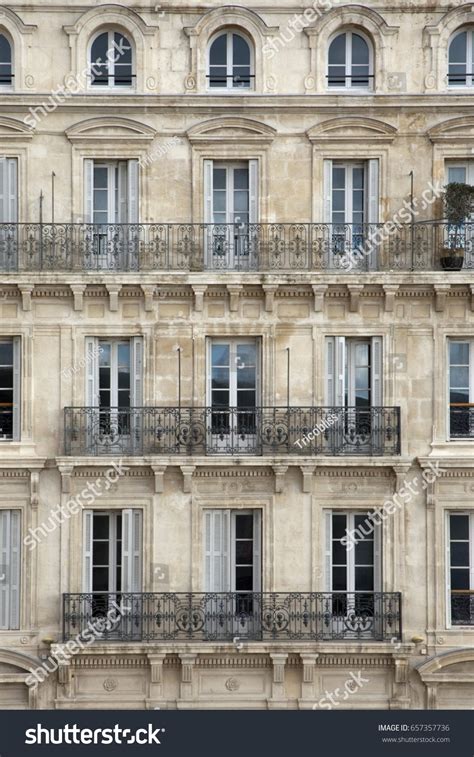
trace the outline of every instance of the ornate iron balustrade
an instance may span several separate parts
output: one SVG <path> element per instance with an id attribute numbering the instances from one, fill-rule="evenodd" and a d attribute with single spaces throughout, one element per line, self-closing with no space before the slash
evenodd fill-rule
<path id="1" fill-rule="evenodd" d="M 474 439 L 474 403 L 450 403 L 450 439 Z"/>
<path id="2" fill-rule="evenodd" d="M 0 271 L 99 271 L 103 272 L 152 271 L 199 271 L 204 270 L 227 271 L 331 271 L 436 270 L 440 269 L 439 256 L 443 247 L 461 247 L 464 254 L 464 268 L 474 268 L 474 223 L 467 223 L 455 229 L 445 222 L 426 222 L 400 225 L 390 232 L 383 224 L 286 223 L 232 224 L 153 223 L 145 224 L 0 223 Z"/>
<path id="3" fill-rule="evenodd" d="M 474 626 L 474 590 L 451 590 L 451 619 L 452 625 Z"/>
<path id="4" fill-rule="evenodd" d="M 349 640 L 388 641 L 401 638 L 401 594 L 376 592 L 270 593 L 87 593 L 63 595 L 63 640 L 75 638 L 87 630 L 102 641 L 177 641 L 230 642 L 235 638 L 259 641 L 328 641 Z"/>
<path id="5" fill-rule="evenodd" d="M 69 456 L 134 455 L 302 455 L 359 455 L 376 456 L 400 454 L 400 409 L 396 407 L 347 408 L 341 407 L 281 407 L 227 408 L 151 407 L 129 408 L 66 407 L 64 411 L 65 454 Z"/>

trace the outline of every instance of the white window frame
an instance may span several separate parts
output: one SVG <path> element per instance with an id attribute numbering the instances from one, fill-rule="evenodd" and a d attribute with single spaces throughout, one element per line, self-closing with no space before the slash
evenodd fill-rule
<path id="1" fill-rule="evenodd" d="M 369 36 L 358 29 L 349 28 L 344 30 L 339 30 L 329 37 L 326 56 L 326 88 L 328 93 L 342 91 L 349 93 L 363 93 L 372 92 L 375 88 L 374 63 L 374 49 L 372 41 Z M 359 36 L 368 44 L 369 58 L 369 69 L 368 74 L 369 82 L 368 86 L 358 86 L 352 83 L 352 37 L 353 33 Z M 332 42 L 341 35 L 345 35 L 345 84 L 340 86 L 330 86 L 329 81 L 329 52 Z"/>
<path id="2" fill-rule="evenodd" d="M 343 161 L 333 160 L 331 169 L 338 168 L 343 168 L 345 172 L 344 192 L 345 196 L 345 203 L 344 214 L 345 218 L 344 223 L 354 225 L 353 214 L 353 192 L 354 188 L 353 183 L 353 170 L 356 168 L 362 168 L 364 177 L 363 194 L 363 224 L 367 223 L 369 203 L 369 170 L 368 161 Z M 334 187 L 331 179 L 331 209 L 333 205 Z"/>
<path id="3" fill-rule="evenodd" d="M 354 530 L 355 516 L 368 516 L 371 511 L 335 509 L 325 510 L 325 581 L 326 591 L 338 593 L 339 590 L 332 589 L 333 551 L 332 523 L 334 515 L 346 516 L 346 526 L 347 530 Z M 374 577 L 374 589 L 366 592 L 361 589 L 362 593 L 383 592 L 383 572 L 382 541 L 383 533 L 381 524 L 374 524 L 373 538 L 374 544 L 374 561 L 373 565 Z M 355 592 L 355 547 L 349 549 L 349 542 L 346 547 L 347 553 L 346 571 L 347 583 L 346 592 L 351 593 Z"/>
<path id="4" fill-rule="evenodd" d="M 204 591 L 208 593 L 215 592 L 248 593 L 245 589 L 237 592 L 235 583 L 236 567 L 236 517 L 240 515 L 251 515 L 253 519 L 253 583 L 252 594 L 261 591 L 263 570 L 262 561 L 262 510 L 258 508 L 241 509 L 223 508 L 206 508 L 203 512 L 204 578 Z M 213 530 L 216 526 L 212 522 L 218 517 L 219 529 L 217 546 L 212 544 Z M 216 548 L 220 555 L 220 575 L 215 575 L 216 561 Z M 212 541 L 208 542 L 208 534 Z"/>
<path id="5" fill-rule="evenodd" d="M 348 367 L 347 374 L 348 381 L 354 376 L 354 371 L 350 364 L 353 360 L 353 356 L 355 351 L 353 346 L 358 342 L 370 342 L 371 350 L 371 407 L 383 406 L 383 338 L 379 336 L 356 337 L 330 336 L 326 338 L 326 364 L 325 368 L 326 378 L 326 406 L 344 407 L 346 394 L 346 363 Z M 354 385 L 347 392 L 348 399 L 354 391 Z"/>
<path id="6" fill-rule="evenodd" d="M 255 348 L 256 358 L 256 402 L 255 407 L 258 408 L 261 403 L 261 390 L 262 386 L 261 377 L 261 347 L 260 340 L 256 337 L 209 337 L 207 341 L 206 394 L 206 403 L 207 407 L 212 407 L 212 346 L 216 344 L 229 344 L 229 396 L 230 400 L 229 407 L 237 407 L 237 373 L 239 368 L 237 354 L 237 347 L 240 345 L 252 344 Z"/>
<path id="7" fill-rule="evenodd" d="M 102 592 L 97 590 L 98 594 L 108 594 L 134 592 L 142 591 L 143 569 L 143 513 L 141 509 L 129 508 L 106 510 L 96 509 L 84 510 L 83 521 L 83 577 L 84 591 L 88 593 L 92 592 L 93 568 L 93 520 L 95 515 L 107 515 L 111 519 L 109 523 L 109 545 L 113 546 L 109 553 L 109 590 Z M 122 585 L 119 591 L 116 587 L 116 569 L 117 565 L 116 554 L 116 527 L 118 514 L 122 516 L 122 537 L 121 572 Z"/>
<path id="8" fill-rule="evenodd" d="M 445 167 L 445 183 L 449 183 L 449 168 L 456 168 L 465 170 L 465 183 L 474 186 L 474 160 L 470 160 L 446 160 Z"/>
<path id="9" fill-rule="evenodd" d="M 11 75 L 11 79 L 10 83 L 4 83 L 0 81 L 0 91 L 11 91 L 14 87 L 15 69 L 14 50 L 15 50 L 13 41 L 11 37 L 7 31 L 3 27 L 0 31 L 0 35 L 4 37 L 10 46 L 10 55 Z M 7 61 L 0 61 L 0 63 L 4 63 Z"/>
<path id="10" fill-rule="evenodd" d="M 445 598 L 446 604 L 446 627 L 458 630 L 465 629 L 471 629 L 474 627 L 470 625 L 463 626 L 460 624 L 453 625 L 451 615 L 451 546 L 450 519 L 452 515 L 457 516 L 469 516 L 469 530 L 470 590 L 474 590 L 474 510 L 459 510 L 451 509 L 446 511 L 445 527 L 446 541 L 446 558 L 445 562 L 446 578 L 446 594 Z"/>
<path id="11" fill-rule="evenodd" d="M 21 441 L 21 418 L 20 414 L 21 402 L 21 337 L 17 336 L 11 337 L 0 336 L 0 342 L 7 342 L 13 344 L 13 396 L 12 419 L 12 439 L 1 439 L 0 443 L 8 443 Z"/>
<path id="12" fill-rule="evenodd" d="M 453 343 L 469 343 L 469 402 L 474 404 L 474 338 L 468 337 L 449 337 L 447 340 L 447 382 L 446 393 L 447 401 L 446 416 L 447 440 L 451 441 L 464 443 L 474 441 L 474 438 L 465 437 L 451 438 L 450 419 L 450 410 L 451 374 L 450 345 Z"/>
<path id="13" fill-rule="evenodd" d="M 474 26 L 468 26 L 456 30 L 449 40 L 448 47 L 448 56 L 447 65 L 448 71 L 447 75 L 448 87 L 453 90 L 472 89 L 474 86 Z M 466 32 L 466 57 L 465 61 L 461 61 L 451 64 L 454 65 L 466 65 L 466 84 L 459 83 L 457 84 L 450 83 L 450 69 L 451 63 L 450 59 L 451 45 L 457 37 Z"/>
<path id="14" fill-rule="evenodd" d="M 106 342 L 111 344 L 111 396 L 114 387 L 117 383 L 118 379 L 117 361 L 112 359 L 112 354 L 118 352 L 118 344 L 129 343 L 130 347 L 130 408 L 143 406 L 143 378 L 144 374 L 143 357 L 143 337 L 138 337 L 86 337 L 85 356 L 87 370 L 86 379 L 86 407 L 99 407 L 99 374 L 100 342 Z"/>
<path id="15" fill-rule="evenodd" d="M 216 93 L 223 92 L 240 94 L 255 91 L 255 52 L 253 42 L 249 36 L 244 33 L 239 29 L 230 28 L 222 29 L 214 33 L 210 39 L 207 47 L 206 62 L 206 90 L 210 93 Z M 233 50 L 232 37 L 234 34 L 241 37 L 247 43 L 250 53 L 250 82 L 248 87 L 239 87 L 233 85 Z M 211 71 L 210 56 L 211 48 L 213 44 L 219 37 L 226 35 L 226 86 L 210 87 L 210 69 Z"/>
<path id="16" fill-rule="evenodd" d="M 87 47 L 88 75 L 87 80 L 88 86 L 88 90 L 92 92 L 102 92 L 111 90 L 117 92 L 129 92 L 136 89 L 136 52 L 133 39 L 128 31 L 123 31 L 118 28 L 110 27 L 105 29 L 103 28 L 96 32 L 91 38 Z M 132 85 L 117 85 L 115 82 L 115 62 L 113 58 L 108 61 L 108 84 L 92 84 L 92 47 L 95 41 L 104 33 L 108 33 L 107 52 L 113 49 L 114 36 L 117 32 L 122 35 L 131 47 L 132 67 Z"/>

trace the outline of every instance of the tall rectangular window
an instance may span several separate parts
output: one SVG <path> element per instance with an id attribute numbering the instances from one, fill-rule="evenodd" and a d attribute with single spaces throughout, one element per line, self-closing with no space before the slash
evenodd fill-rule
<path id="1" fill-rule="evenodd" d="M 449 435 L 450 439 L 465 438 L 474 438 L 474 339 L 459 340 L 451 339 L 448 346 L 449 352 Z"/>
<path id="2" fill-rule="evenodd" d="M 451 616 L 451 624 L 456 625 L 474 625 L 474 513 L 451 513 L 449 517 L 449 601 Z"/>
<path id="3" fill-rule="evenodd" d="M 11 338 L 0 338 L 0 441 L 20 440 L 20 336 Z"/>

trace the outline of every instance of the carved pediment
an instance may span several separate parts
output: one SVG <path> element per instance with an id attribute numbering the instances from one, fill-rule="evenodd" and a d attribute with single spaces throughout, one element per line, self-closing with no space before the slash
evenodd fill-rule
<path id="1" fill-rule="evenodd" d="M 13 140 L 22 140 L 29 139 L 33 136 L 34 130 L 23 121 L 3 116 L 0 116 L 0 139 Z"/>
<path id="2" fill-rule="evenodd" d="M 397 131 L 395 127 L 387 123 L 375 119 L 360 117 L 341 117 L 327 120 L 310 128 L 307 132 L 308 139 L 312 142 L 329 141 L 355 141 L 366 142 L 367 140 L 381 142 L 390 142 L 395 138 Z"/>
<path id="3" fill-rule="evenodd" d="M 276 130 L 269 126 L 260 122 L 249 119 L 241 118 L 218 118 L 204 122 L 192 127 L 187 133 L 187 135 L 191 143 L 202 142 L 246 142 L 271 143 L 275 136 Z"/>
<path id="4" fill-rule="evenodd" d="M 474 118 L 471 116 L 464 116 L 444 121 L 438 124 L 429 131 L 429 136 L 432 142 L 455 141 L 461 141 L 469 138 L 474 139 Z"/>
<path id="5" fill-rule="evenodd" d="M 66 135 L 71 142 L 104 140 L 108 142 L 112 141 L 139 140 L 151 141 L 154 137 L 156 132 L 153 128 L 133 120 L 119 117 L 110 116 L 90 119 L 80 122 L 66 129 Z"/>
<path id="6" fill-rule="evenodd" d="M 428 682 L 467 682 L 474 681 L 474 651 L 471 649 L 462 649 L 454 652 L 450 652 L 433 657 L 424 663 L 418 666 L 418 671 L 423 681 Z"/>

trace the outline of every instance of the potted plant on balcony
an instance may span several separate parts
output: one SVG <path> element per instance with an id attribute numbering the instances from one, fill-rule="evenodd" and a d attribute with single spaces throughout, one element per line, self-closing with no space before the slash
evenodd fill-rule
<path id="1" fill-rule="evenodd" d="M 441 250 L 440 259 L 441 267 L 446 270 L 461 271 L 464 260 L 464 250 L 466 226 L 473 209 L 474 187 L 465 183 L 451 182 L 446 185 L 443 199 L 446 222 L 446 233 Z"/>

